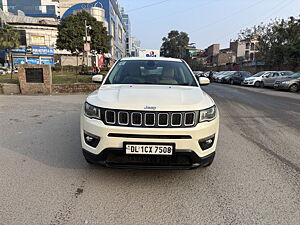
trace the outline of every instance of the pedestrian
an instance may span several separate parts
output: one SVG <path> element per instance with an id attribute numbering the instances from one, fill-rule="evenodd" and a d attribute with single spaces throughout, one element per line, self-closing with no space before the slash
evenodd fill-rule
<path id="1" fill-rule="evenodd" d="M 213 76 L 213 72 L 211 70 L 209 73 L 209 80 L 212 81 Z"/>

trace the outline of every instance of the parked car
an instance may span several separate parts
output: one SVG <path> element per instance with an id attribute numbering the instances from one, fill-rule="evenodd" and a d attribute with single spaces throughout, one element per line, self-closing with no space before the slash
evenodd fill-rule
<path id="1" fill-rule="evenodd" d="M 250 77 L 244 79 L 244 82 L 241 84 L 247 86 L 251 86 L 260 87 L 261 86 L 261 82 L 264 77 L 273 72 L 274 71 L 263 71 L 261 72 L 260 72 Z"/>
<path id="2" fill-rule="evenodd" d="M 2 68 L 0 68 L 0 75 L 5 75 L 6 73 L 6 71 Z"/>
<path id="3" fill-rule="evenodd" d="M 220 80 L 221 83 L 229 83 L 229 79 L 236 73 L 238 72 L 236 71 L 229 71 L 231 72 L 227 72 L 224 77 L 223 75 Z"/>
<path id="4" fill-rule="evenodd" d="M 300 72 L 297 72 L 292 75 L 285 78 L 280 79 L 275 81 L 274 87 L 275 89 L 288 90 L 292 92 L 296 92 L 300 90 Z"/>
<path id="5" fill-rule="evenodd" d="M 249 72 L 245 71 L 237 71 L 239 72 L 235 72 L 230 78 L 229 76 L 228 83 L 232 85 L 234 84 L 238 84 L 241 85 L 244 81 L 247 78 L 252 76 L 253 75 Z"/>
<path id="6" fill-rule="evenodd" d="M 189 169 L 201 166 L 209 166 L 213 162 L 219 133 L 219 112 L 212 98 L 202 90 L 201 86 L 209 84 L 209 79 L 201 77 L 197 81 L 189 66 L 183 60 L 168 58 L 123 58 L 116 63 L 105 78 L 102 85 L 99 89 L 88 96 L 82 109 L 80 131 L 83 154 L 87 162 L 99 164 L 109 167 L 126 168 L 166 168 Z M 103 76 L 97 75 L 92 78 L 97 83 L 102 82 Z"/>
<path id="7" fill-rule="evenodd" d="M 232 72 L 230 71 L 226 71 L 224 72 L 223 72 L 220 74 L 215 78 L 215 82 L 221 83 L 223 77 L 229 76 L 228 75 Z"/>
<path id="8" fill-rule="evenodd" d="M 203 76 L 203 72 L 201 71 L 193 71 L 193 72 L 197 78 L 202 77 Z"/>
<path id="9" fill-rule="evenodd" d="M 260 85 L 262 88 L 265 87 L 272 87 L 273 89 L 276 80 L 278 80 L 278 79 L 286 77 L 293 74 L 295 72 L 289 71 L 277 71 L 275 72 L 271 72 L 263 77 L 262 81 L 261 81 Z"/>
<path id="10" fill-rule="evenodd" d="M 217 72 L 213 75 L 212 80 L 216 82 L 218 77 L 227 72 L 229 71 L 219 71 L 221 72 Z"/>

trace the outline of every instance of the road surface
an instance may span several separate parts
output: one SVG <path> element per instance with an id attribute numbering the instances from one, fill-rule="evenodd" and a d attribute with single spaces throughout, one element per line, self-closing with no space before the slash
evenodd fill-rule
<path id="1" fill-rule="evenodd" d="M 0 96 L 0 189 L 0 224 L 106 224 L 139 224 L 252 224 L 293 225 L 299 224 L 300 216 L 300 94 L 295 94 L 264 89 L 265 90 L 213 84 L 204 88 L 215 100 L 221 112 L 221 128 L 217 155 L 212 167 L 188 171 L 162 171 L 109 169 L 86 164 L 81 154 L 79 131 L 79 117 L 81 105 L 85 99 L 85 95 L 47 96 Z"/>

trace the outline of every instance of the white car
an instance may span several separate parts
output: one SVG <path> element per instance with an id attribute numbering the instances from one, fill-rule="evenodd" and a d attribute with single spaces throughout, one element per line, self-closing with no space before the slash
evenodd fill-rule
<path id="1" fill-rule="evenodd" d="M 183 169 L 190 169 L 202 166 L 209 166 L 214 160 L 219 131 L 219 112 L 212 98 L 202 90 L 200 86 L 209 84 L 209 79 L 201 77 L 197 80 L 189 66 L 183 60 L 168 58 L 125 58 L 117 61 L 105 78 L 100 88 L 87 97 L 81 113 L 81 138 L 83 154 L 87 162 L 100 164 L 108 167 L 125 168 L 159 168 L 168 169 L 172 168 Z M 103 75 L 97 75 L 92 78 L 94 82 L 102 83 Z"/>
<path id="2" fill-rule="evenodd" d="M 276 78 L 281 77 L 286 75 L 290 75 L 293 73 L 289 71 L 262 71 L 250 77 L 246 78 L 242 84 L 242 85 L 249 86 L 261 87 L 268 86 L 273 87 Z M 274 77 L 274 80 L 272 80 L 272 84 L 268 85 L 268 79 L 269 81 L 271 77 Z"/>

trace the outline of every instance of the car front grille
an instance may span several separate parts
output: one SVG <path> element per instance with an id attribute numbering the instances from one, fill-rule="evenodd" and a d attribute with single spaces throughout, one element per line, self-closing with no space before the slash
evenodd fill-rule
<path id="1" fill-rule="evenodd" d="M 275 84 L 281 84 L 281 81 L 276 81 Z"/>
<path id="2" fill-rule="evenodd" d="M 152 128 L 156 127 L 165 128 L 169 128 L 173 127 L 177 128 L 192 127 L 196 126 L 199 119 L 199 111 L 175 112 L 161 112 L 139 111 L 116 110 L 114 109 L 101 109 L 101 117 L 103 122 L 107 125 L 115 126 L 134 127 Z"/>

